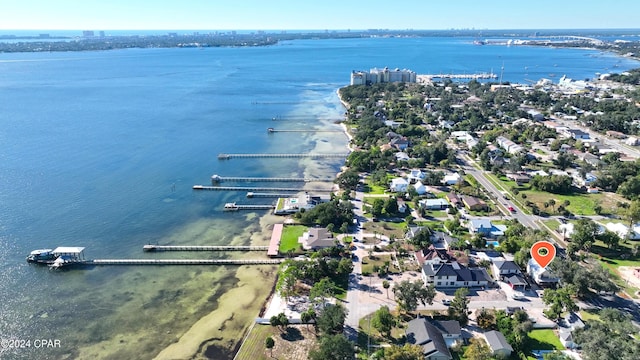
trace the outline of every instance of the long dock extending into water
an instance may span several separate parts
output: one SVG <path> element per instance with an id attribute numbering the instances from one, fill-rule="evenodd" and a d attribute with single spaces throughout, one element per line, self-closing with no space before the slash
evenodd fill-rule
<path id="1" fill-rule="evenodd" d="M 77 263 L 80 265 L 277 265 L 284 261 L 284 259 L 204 259 L 95 259 Z"/>
<path id="2" fill-rule="evenodd" d="M 308 132 L 306 133 L 313 132 L 322 132 L 337 133 L 341 133 L 345 132 L 343 130 L 323 129 L 298 129 L 282 130 L 271 128 L 267 128 L 268 133 L 273 133 L 284 132 L 297 133 Z"/>
<path id="3" fill-rule="evenodd" d="M 148 245 L 143 245 L 143 251 L 148 252 L 176 251 L 268 251 L 268 246 L 247 246 L 239 245 L 235 246 L 231 245 L 219 246 L 193 245 Z"/>
<path id="4" fill-rule="evenodd" d="M 249 198 L 282 198 L 282 197 L 286 198 L 291 196 L 291 194 L 275 193 L 263 193 L 251 192 L 247 192 L 246 197 Z"/>
<path id="5" fill-rule="evenodd" d="M 218 160 L 228 160 L 234 158 L 346 158 L 349 154 L 336 154 L 338 153 L 332 154 L 311 153 L 283 154 L 270 153 L 253 154 L 249 153 L 243 154 L 230 154 L 222 153 L 218 155 Z"/>
<path id="6" fill-rule="evenodd" d="M 220 176 L 216 174 L 211 177 L 212 183 L 217 183 L 225 181 L 246 182 L 333 182 L 336 178 L 307 178 L 285 177 L 234 177 Z"/>
<path id="7" fill-rule="evenodd" d="M 231 203 L 226 203 L 224 206 L 224 210 L 227 211 L 250 210 L 267 210 L 274 209 L 276 205 L 263 205 L 241 204 L 237 204 L 235 202 Z"/>
<path id="8" fill-rule="evenodd" d="M 317 192 L 332 192 L 332 189 L 313 189 L 293 188 L 271 187 L 243 187 L 221 186 L 211 186 L 197 185 L 193 185 L 192 189 L 195 190 L 221 191 L 269 191 L 292 192 L 310 191 Z"/>

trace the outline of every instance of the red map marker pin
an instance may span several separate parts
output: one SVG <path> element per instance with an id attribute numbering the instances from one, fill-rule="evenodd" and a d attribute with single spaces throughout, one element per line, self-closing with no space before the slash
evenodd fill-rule
<path id="1" fill-rule="evenodd" d="M 555 245 L 547 241 L 540 241 L 533 244 L 530 251 L 532 257 L 540 267 L 544 268 L 552 262 L 556 255 L 556 250 Z"/>

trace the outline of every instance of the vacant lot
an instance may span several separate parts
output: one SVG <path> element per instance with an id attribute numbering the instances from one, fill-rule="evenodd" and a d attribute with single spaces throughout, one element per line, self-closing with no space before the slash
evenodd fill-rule
<path id="1" fill-rule="evenodd" d="M 315 345 L 316 337 L 313 332 L 313 327 L 305 325 L 290 325 L 286 332 L 282 332 L 276 328 L 269 325 L 260 325 L 256 324 L 251 331 L 242 345 L 236 357 L 239 360 L 270 360 L 274 359 L 289 360 L 306 360 L 310 349 Z M 275 341 L 272 356 L 270 351 L 265 348 L 265 339 L 270 335 Z"/>

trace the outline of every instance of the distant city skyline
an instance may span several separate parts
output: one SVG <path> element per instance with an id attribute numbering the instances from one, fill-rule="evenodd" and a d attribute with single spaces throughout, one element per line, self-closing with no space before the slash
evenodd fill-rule
<path id="1" fill-rule="evenodd" d="M 437 2 L 420 0 L 410 0 L 395 2 L 376 0 L 359 1 L 351 0 L 296 1 L 292 0 L 243 0 L 239 2 L 202 0 L 185 0 L 181 1 L 165 0 L 1 0 L 0 30 L 161 30 L 165 29 L 196 30 L 323 30 L 405 29 L 426 30 L 469 29 L 596 29 L 640 28 L 637 16 L 640 11 L 640 2 L 629 0 L 598 1 L 594 0 L 575 0 L 522 2 L 510 0 L 462 0 Z"/>

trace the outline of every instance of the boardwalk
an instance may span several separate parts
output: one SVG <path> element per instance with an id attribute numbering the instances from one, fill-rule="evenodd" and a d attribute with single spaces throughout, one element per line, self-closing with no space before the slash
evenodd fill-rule
<path id="1" fill-rule="evenodd" d="M 252 153 L 240 154 L 230 154 L 222 153 L 218 155 L 218 160 L 228 160 L 234 158 L 346 158 L 349 154 L 341 153 L 332 154 L 310 153 L 284 154 L 268 153 L 256 154 L 258 153 L 250 154 Z"/>
<path id="2" fill-rule="evenodd" d="M 319 192 L 332 192 L 332 189 L 314 189 L 292 188 L 268 187 L 241 187 L 219 186 L 211 186 L 195 185 L 191 188 L 194 190 L 222 191 L 271 191 L 294 192 L 308 191 Z"/>
<path id="3" fill-rule="evenodd" d="M 212 183 L 217 183 L 225 181 L 238 182 L 302 182 L 333 182 L 336 178 L 305 178 L 283 177 L 231 177 L 221 176 L 216 174 L 211 177 Z"/>
<path id="4" fill-rule="evenodd" d="M 142 250 L 146 252 L 161 251 L 267 251 L 269 246 L 235 246 L 231 245 L 221 246 L 203 246 L 197 245 L 193 246 L 187 245 L 182 246 L 164 245 L 144 245 Z"/>
<path id="5" fill-rule="evenodd" d="M 281 263 L 285 259 L 246 259 L 242 260 L 238 259 L 97 259 L 93 260 L 87 260 L 82 264 L 91 265 L 276 265 Z"/>
<path id="6" fill-rule="evenodd" d="M 282 224 L 275 224 L 273 228 L 272 235 L 269 246 L 268 247 L 267 255 L 270 257 L 274 257 L 279 255 L 279 247 L 284 225 Z"/>

